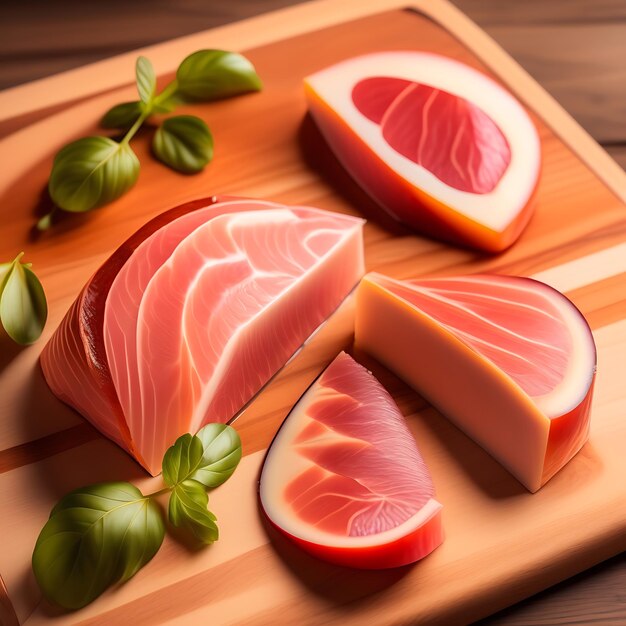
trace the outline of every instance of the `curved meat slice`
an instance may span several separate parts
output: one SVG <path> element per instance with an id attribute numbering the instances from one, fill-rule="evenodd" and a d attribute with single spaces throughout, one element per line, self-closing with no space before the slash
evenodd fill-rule
<path id="1" fill-rule="evenodd" d="M 287 417 L 268 451 L 261 476 L 260 493 L 261 504 L 270 521 L 293 541 L 316 556 L 339 564 L 364 568 L 384 568 L 401 566 L 423 558 L 442 542 L 441 505 L 435 500 L 432 480 L 401 413 L 392 398 L 372 375 L 345 353 L 340 353 L 305 394 Z"/>

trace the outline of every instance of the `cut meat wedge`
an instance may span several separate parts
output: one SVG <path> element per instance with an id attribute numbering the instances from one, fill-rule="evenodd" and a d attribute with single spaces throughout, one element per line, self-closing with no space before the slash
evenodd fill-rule
<path id="1" fill-rule="evenodd" d="M 369 569 L 399 567 L 423 558 L 442 543 L 441 505 L 435 498 L 431 478 L 402 415 L 392 398 L 372 375 L 345 353 L 340 353 L 303 396 L 287 417 L 268 451 L 260 478 L 260 503 L 267 517 L 273 525 L 303 549 L 317 557 L 340 565 Z"/>
<path id="2" fill-rule="evenodd" d="M 537 491 L 577 453 L 588 438 L 591 399 L 596 370 L 596 351 L 592 334 L 583 316 L 565 296 L 545 284 L 526 278 L 490 275 L 399 281 L 374 273 L 365 276 L 357 290 L 356 345 L 368 352 L 412 386 L 503 465 L 532 492 Z"/>
<path id="3" fill-rule="evenodd" d="M 137 458 L 138 454 L 130 440 L 128 429 L 111 376 L 105 349 L 102 320 L 106 301 L 112 284 L 118 273 L 139 245 L 162 227 L 184 215 L 219 203 L 220 199 L 215 196 L 186 203 L 162 213 L 148 222 L 121 245 L 94 274 L 86 284 L 48 343 L 43 349 L 40 361 L 46 381 L 55 395 L 86 417 L 104 434 Z"/>
<path id="4" fill-rule="evenodd" d="M 425 52 L 397 51 L 374 53 L 346 60 L 312 75 L 305 80 L 305 89 L 310 110 L 329 145 L 356 182 L 393 216 L 419 231 L 446 240 L 492 252 L 500 251 L 511 245 L 521 233 L 531 217 L 534 193 L 540 173 L 541 149 L 538 133 L 525 110 L 511 94 L 484 74 L 452 59 Z"/>
<path id="5" fill-rule="evenodd" d="M 306 207 L 290 207 L 270 202 L 224 198 L 195 205 L 191 210 L 175 211 L 173 219 L 130 239 L 93 277 L 44 350 L 41 361 L 44 373 L 54 393 L 78 410 L 107 435 L 128 450 L 152 475 L 159 472 L 163 453 L 181 433 L 197 431 L 207 421 L 228 422 L 284 364 L 316 328 L 335 310 L 363 273 L 362 220 Z"/>

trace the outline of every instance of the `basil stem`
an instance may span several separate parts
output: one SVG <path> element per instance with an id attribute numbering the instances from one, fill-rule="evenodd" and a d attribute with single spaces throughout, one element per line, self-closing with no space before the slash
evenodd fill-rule
<path id="1" fill-rule="evenodd" d="M 120 142 L 104 136 L 88 137 L 72 142 L 60 150 L 54 160 L 48 186 L 50 197 L 58 208 L 71 212 L 84 212 L 115 200 L 131 189 L 139 175 L 139 161 L 128 144 L 148 117 L 154 114 L 171 113 L 181 102 L 203 100 L 208 101 L 260 90 L 262 85 L 254 67 L 249 60 L 239 54 L 220 50 L 200 50 L 186 57 L 179 66 L 175 77 L 160 93 L 156 92 L 157 83 L 156 74 L 150 61 L 144 57 L 138 57 L 135 68 L 136 83 L 139 100 L 114 105 L 101 120 L 102 127 L 126 131 Z M 187 115 L 166 119 L 154 135 L 153 154 L 163 163 L 174 170 L 189 174 L 202 170 L 213 157 L 213 141 L 209 129 L 201 119 Z M 43 232 L 52 225 L 54 210 L 37 221 L 37 228 Z"/>
<path id="2" fill-rule="evenodd" d="M 223 483 L 231 476 L 241 457 L 241 442 L 236 430 L 224 424 L 208 424 L 195 435 L 182 435 L 167 451 L 163 459 L 163 479 L 166 487 L 145 496 L 136 486 L 126 482 L 100 483 L 78 489 L 64 496 L 53 509 L 36 542 L 32 558 L 34 575 L 45 597 L 65 609 L 74 610 L 85 606 L 114 584 L 128 580 L 153 558 L 163 542 L 166 526 L 161 508 L 155 501 L 156 497 L 166 493 L 170 494 L 167 512 L 170 524 L 191 534 L 201 544 L 209 544 L 217 540 L 219 535 L 216 517 L 208 508 L 207 488 L 213 488 Z M 0 265 L 0 286 L 6 269 L 5 265 Z"/>

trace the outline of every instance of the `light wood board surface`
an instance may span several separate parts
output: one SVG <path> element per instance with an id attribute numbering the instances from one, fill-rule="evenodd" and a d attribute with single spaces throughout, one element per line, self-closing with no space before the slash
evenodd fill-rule
<path id="1" fill-rule="evenodd" d="M 201 175 L 183 178 L 150 161 L 147 132 L 135 142 L 143 166 L 138 186 L 122 200 L 93 214 L 64 220 L 50 233 L 36 239 L 29 233 L 37 212 L 46 210 L 45 184 L 54 150 L 73 137 L 96 132 L 96 120 L 109 104 L 132 97 L 132 86 L 115 87 L 120 76 L 130 76 L 130 56 L 101 63 L 83 93 L 87 69 L 22 88 L 22 94 L 0 93 L 0 109 L 9 123 L 25 90 L 43 107 L 64 103 L 63 86 L 74 99 L 105 91 L 42 119 L 0 141 L 4 170 L 0 180 L 1 257 L 11 257 L 23 247 L 45 285 L 51 314 L 43 340 L 21 351 L 2 338 L 0 357 L 0 495 L 2 499 L 0 569 L 13 608 L 23 623 L 49 622 L 51 609 L 40 601 L 30 570 L 30 555 L 37 535 L 55 501 L 69 489 L 101 479 L 130 479 L 142 486 L 153 482 L 124 454 L 49 393 L 36 364 L 38 353 L 86 279 L 111 250 L 148 218 L 181 201 L 220 192 L 308 204 L 367 217 L 366 256 L 368 268 L 399 277 L 492 270 L 539 277 L 565 291 L 587 316 L 599 347 L 599 370 L 590 442 L 565 470 L 536 495 L 529 495 L 515 480 L 411 391 L 363 355 L 358 355 L 393 392 L 431 469 L 444 514 L 447 541 L 432 556 L 413 567 L 391 572 L 353 572 L 318 563 L 267 531 L 260 522 L 255 494 L 257 472 L 265 449 L 290 406 L 339 349 L 351 346 L 352 302 L 345 305 L 237 422 L 246 455 L 234 478 L 211 497 L 223 534 L 218 544 L 194 554 L 168 539 L 157 557 L 127 585 L 110 592 L 79 613 L 55 621 L 98 623 L 197 623 L 211 618 L 215 623 L 311 623 L 334 619 L 351 623 L 412 621 L 445 624 L 470 621 L 507 605 L 626 548 L 626 462 L 623 458 L 626 399 L 619 368 L 626 348 L 626 226 L 624 208 L 624 175 L 552 100 L 470 23 L 444 3 L 428 3 L 429 10 L 446 28 L 413 11 L 395 10 L 370 16 L 363 15 L 395 4 L 379 1 L 367 6 L 347 1 L 332 15 L 306 5 L 274 16 L 273 31 L 249 23 L 164 44 L 151 53 L 158 71 L 167 70 L 188 51 L 203 46 L 241 47 L 242 40 L 256 46 L 247 52 L 266 82 L 265 92 L 229 101 L 189 108 L 208 120 L 216 139 L 216 161 Z M 498 76 L 526 103 L 540 130 L 544 162 L 537 214 L 517 245 L 500 257 L 486 257 L 414 236 L 385 217 L 346 177 L 305 115 L 300 78 L 341 58 L 370 50 L 401 47 L 441 51 Z"/>

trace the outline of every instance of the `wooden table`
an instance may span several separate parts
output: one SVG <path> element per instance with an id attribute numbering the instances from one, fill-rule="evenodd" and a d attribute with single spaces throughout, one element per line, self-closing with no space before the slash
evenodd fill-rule
<path id="1" fill-rule="evenodd" d="M 478 23 L 530 72 L 613 156 L 622 166 L 626 168 L 626 122 L 619 111 L 626 99 L 626 71 L 622 62 L 626 55 L 626 2 L 615 0 L 590 5 L 582 0 L 520 2 L 489 0 L 456 0 L 456 4 Z M 201 0 L 181 0 L 175 4 L 138 2 L 130 3 L 119 0 L 88 4 L 70 0 L 62 3 L 22 3 L 0 7 L 0 88 L 31 80 L 149 44 L 207 28 L 294 3 L 290 0 L 232 0 L 219 6 L 209 5 Z M 611 624 L 626 623 L 626 557 L 622 555 L 482 622 L 486 624 Z"/>

